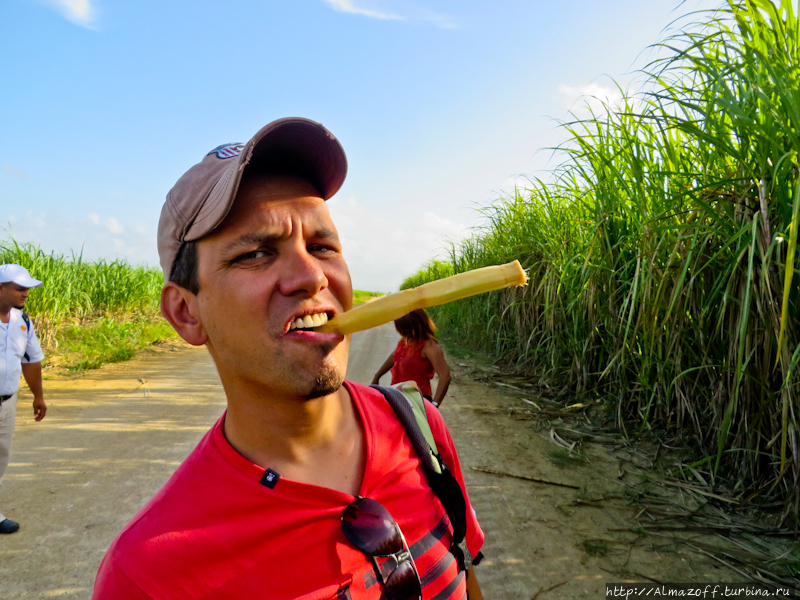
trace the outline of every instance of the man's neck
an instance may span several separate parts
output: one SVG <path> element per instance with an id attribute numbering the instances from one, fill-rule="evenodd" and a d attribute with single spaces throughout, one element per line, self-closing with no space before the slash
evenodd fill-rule
<path id="1" fill-rule="evenodd" d="M 8 323 L 10 319 L 11 307 L 8 307 L 0 306 L 0 320 L 4 323 Z"/>
<path id="2" fill-rule="evenodd" d="M 228 408 L 224 428 L 225 436 L 234 448 L 247 459 L 263 468 L 271 468 L 289 479 L 330 488 L 355 495 L 358 491 L 363 475 L 366 451 L 362 423 L 353 402 L 344 385 L 331 395 L 311 400 L 292 396 L 285 397 L 243 394 L 225 386 L 228 399 Z"/>

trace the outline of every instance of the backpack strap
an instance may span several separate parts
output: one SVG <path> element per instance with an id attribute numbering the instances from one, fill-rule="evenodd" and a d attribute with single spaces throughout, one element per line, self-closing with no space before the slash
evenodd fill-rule
<path id="1" fill-rule="evenodd" d="M 406 383 L 401 383 L 391 387 L 374 386 L 382 392 L 394 409 L 410 438 L 415 449 L 425 464 L 424 466 L 438 474 L 442 472 L 441 464 L 436 458 L 438 454 L 438 449 L 428 421 L 423 397 L 416 386 Z"/>
<path id="2" fill-rule="evenodd" d="M 396 386 L 388 387 L 375 385 L 371 386 L 382 393 L 397 415 L 422 463 L 429 485 L 444 507 L 453 528 L 453 536 L 450 550 L 456 558 L 461 570 L 466 570 L 474 563 L 465 543 L 466 525 L 466 502 L 460 486 L 438 451 L 426 414 L 424 400 L 416 387 L 409 384 L 397 384 Z"/>
<path id="3" fill-rule="evenodd" d="M 30 318 L 25 311 L 20 311 L 21 313 L 22 318 L 26 325 L 27 331 L 29 332 L 31 327 L 31 323 Z M 27 362 L 29 359 L 29 355 L 26 351 L 24 354 L 24 358 Z"/>

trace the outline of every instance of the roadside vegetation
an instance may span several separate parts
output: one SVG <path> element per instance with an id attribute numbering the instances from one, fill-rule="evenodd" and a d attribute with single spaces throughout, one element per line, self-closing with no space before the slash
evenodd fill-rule
<path id="1" fill-rule="evenodd" d="M 431 309 L 439 325 L 457 344 L 484 352 L 524 373 L 532 381 L 576 395 L 601 396 L 614 423 L 628 438 L 663 431 L 681 446 L 682 466 L 675 475 L 707 483 L 741 506 L 754 503 L 774 509 L 782 525 L 800 524 L 800 321 L 800 292 L 796 253 L 800 206 L 800 23 L 793 1 L 746 0 L 728 3 L 716 13 L 694 13 L 695 22 L 657 46 L 661 56 L 641 72 L 644 90 L 601 112 L 563 124 L 562 164 L 546 177 L 482 209 L 486 225 L 452 249 L 449 261 L 433 261 L 402 285 L 407 288 L 459 272 L 518 259 L 531 275 L 528 287 L 492 293 Z"/>
<path id="2" fill-rule="evenodd" d="M 378 292 L 371 292 L 359 290 L 353 290 L 353 306 L 355 306 L 368 302 L 386 294 Z"/>
<path id="3" fill-rule="evenodd" d="M 53 253 L 48 254 L 34 245 L 9 240 L 0 242 L 0 263 L 16 263 L 26 267 L 34 277 L 43 281 L 45 286 L 31 291 L 24 309 L 32 318 L 46 357 L 43 364 L 77 371 L 131 358 L 136 350 L 163 339 L 175 337 L 174 331 L 161 317 L 158 306 L 163 277 L 160 270 L 133 266 L 122 260 L 87 262 L 78 253 L 68 257 Z"/>

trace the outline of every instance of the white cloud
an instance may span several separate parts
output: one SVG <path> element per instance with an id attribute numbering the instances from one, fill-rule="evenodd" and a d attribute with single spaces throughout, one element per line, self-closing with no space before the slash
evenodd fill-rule
<path id="1" fill-rule="evenodd" d="M 411 215 L 407 221 L 389 220 L 368 210 L 353 197 L 345 199 L 335 198 L 327 201 L 342 242 L 344 255 L 349 267 L 354 287 L 358 289 L 387 292 L 397 290 L 404 279 L 412 274 L 433 257 L 445 255 L 448 240 L 459 241 L 467 228 L 463 225 L 439 216 L 429 211 L 415 217 Z"/>
<path id="2" fill-rule="evenodd" d="M 571 86 L 564 84 L 560 84 L 557 90 L 561 104 L 579 117 L 588 116 L 592 112 L 598 116 L 606 112 L 606 106 L 613 108 L 619 106 L 623 99 L 620 90 L 613 86 L 605 86 L 595 83 L 590 83 L 579 86 Z"/>
<path id="3" fill-rule="evenodd" d="M 124 233 L 125 229 L 116 218 L 110 216 L 105 220 L 104 227 L 112 233 L 119 234 Z M 97 225 L 101 225 L 101 216 L 95 213 L 88 213 L 87 217 L 92 224 Z M 136 223 L 133 229 L 136 233 L 143 234 L 144 230 L 141 223 Z"/>
<path id="4" fill-rule="evenodd" d="M 436 244 L 443 239 L 458 239 L 463 236 L 463 233 L 466 228 L 463 224 L 453 222 L 446 218 L 439 216 L 432 212 L 428 211 L 423 214 L 419 222 L 420 229 L 426 233 L 432 241 Z"/>
<path id="5" fill-rule="evenodd" d="M 383 20 L 404 20 L 404 18 L 398 15 L 391 13 L 386 13 L 370 9 L 357 6 L 353 0 L 323 0 L 328 4 L 336 11 L 360 15 Z"/>
<path id="6" fill-rule="evenodd" d="M 46 217 L 45 213 L 32 211 L 27 211 L 26 216 L 27 223 L 39 229 L 43 229 L 46 225 L 45 217 Z"/>
<path id="7" fill-rule="evenodd" d="M 27 179 L 26 174 L 22 171 L 8 164 L 2 164 L 0 170 L 5 173 L 15 177 L 21 181 Z"/>
<path id="8" fill-rule="evenodd" d="M 120 224 L 114 217 L 108 217 L 106 223 L 106 227 L 110 232 L 114 233 L 119 234 L 124 232 L 124 228 Z"/>
<path id="9" fill-rule="evenodd" d="M 432 11 L 426 8 L 418 6 L 409 0 L 394 0 L 392 4 L 393 8 L 388 10 L 388 0 L 322 0 L 336 11 L 364 16 L 381 20 L 390 20 L 411 22 L 430 23 L 438 27 L 448 29 L 454 29 L 459 27 L 452 17 Z"/>
<path id="10" fill-rule="evenodd" d="M 533 185 L 529 177 L 524 175 L 517 175 L 510 177 L 506 180 L 505 189 L 510 191 L 517 190 L 523 191 L 525 190 L 532 189 Z"/>
<path id="11" fill-rule="evenodd" d="M 73 23 L 90 29 L 94 26 L 96 19 L 96 9 L 93 5 L 93 0 L 47 0 L 47 3 L 52 6 L 57 10 L 66 18 Z"/>

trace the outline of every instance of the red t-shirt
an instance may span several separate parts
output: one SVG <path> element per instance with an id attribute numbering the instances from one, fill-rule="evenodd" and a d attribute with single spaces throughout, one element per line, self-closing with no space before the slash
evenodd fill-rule
<path id="1" fill-rule="evenodd" d="M 432 362 L 421 354 L 426 341 L 418 341 L 401 339 L 398 344 L 393 354 L 394 363 L 391 369 L 392 379 L 392 385 L 407 381 L 414 381 L 423 395 L 432 397 L 431 380 L 435 373 Z"/>
<path id="2" fill-rule="evenodd" d="M 266 471 L 247 460 L 231 447 L 223 435 L 224 414 L 158 493 L 140 511 L 113 542 L 100 567 L 94 590 L 93 600 L 145 599 L 172 600 L 300 599 L 377 600 L 382 592 L 370 560 L 347 541 L 340 527 L 341 512 L 355 499 L 349 494 L 280 477 L 272 489 L 260 483 Z M 452 531 L 443 507 L 428 486 L 421 464 L 392 408 L 379 392 L 358 384 L 345 382 L 364 425 L 368 458 L 359 494 L 379 501 L 391 513 L 406 538 L 422 581 L 424 599 L 461 600 L 465 597 L 465 579 L 449 549 Z M 485 538 L 470 506 L 454 444 L 439 412 L 432 409 L 427 415 L 440 452 L 459 481 L 468 504 L 467 548 L 476 556 Z"/>

